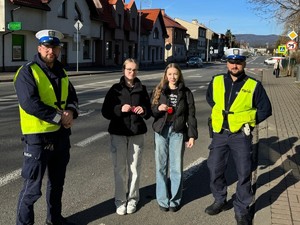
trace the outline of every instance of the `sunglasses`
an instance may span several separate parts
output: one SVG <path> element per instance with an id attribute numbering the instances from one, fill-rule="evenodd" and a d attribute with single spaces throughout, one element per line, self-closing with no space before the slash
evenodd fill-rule
<path id="1" fill-rule="evenodd" d="M 227 62 L 230 64 L 242 65 L 244 62 L 243 60 L 228 60 Z"/>

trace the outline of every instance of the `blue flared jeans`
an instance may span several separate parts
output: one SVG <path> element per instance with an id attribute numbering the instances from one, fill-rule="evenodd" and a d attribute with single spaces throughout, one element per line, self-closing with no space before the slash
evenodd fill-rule
<path id="1" fill-rule="evenodd" d="M 171 125 L 165 125 L 161 134 L 155 132 L 155 150 L 156 172 L 156 198 L 159 205 L 165 207 L 165 208 L 179 206 L 181 201 L 182 195 L 182 189 L 183 159 L 184 145 L 183 134 L 174 132 Z M 168 180 L 168 172 L 169 170 L 170 186 Z"/>

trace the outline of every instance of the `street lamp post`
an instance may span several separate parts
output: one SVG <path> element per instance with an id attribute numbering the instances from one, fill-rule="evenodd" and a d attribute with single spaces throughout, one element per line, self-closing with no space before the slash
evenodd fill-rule
<path id="1" fill-rule="evenodd" d="M 141 62 L 140 63 L 141 56 L 140 58 L 141 43 L 141 39 L 140 41 L 141 37 L 141 15 L 142 11 L 141 13 L 142 7 L 142 0 L 140 0 L 140 7 L 138 15 L 139 16 L 138 23 L 139 23 L 138 26 L 139 24 L 138 33 L 138 44 L 137 55 L 137 59 L 140 64 Z"/>
<path id="2" fill-rule="evenodd" d="M 209 49 L 210 41 L 211 39 L 212 41 L 212 34 L 213 32 L 210 28 L 210 23 L 211 21 L 215 21 L 217 19 L 211 19 L 209 20 L 208 21 L 208 26 L 206 30 L 206 34 L 207 32 L 206 37 L 207 43 L 206 50 L 207 52 L 206 56 L 206 60 L 208 63 L 209 55 L 209 54 L 211 50 Z M 210 61 L 211 59 L 211 54 L 210 56 Z M 209 30 L 209 34 L 207 33 Z"/>

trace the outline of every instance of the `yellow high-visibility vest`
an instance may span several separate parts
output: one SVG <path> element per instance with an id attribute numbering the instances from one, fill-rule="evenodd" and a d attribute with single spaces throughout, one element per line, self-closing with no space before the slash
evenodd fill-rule
<path id="1" fill-rule="evenodd" d="M 248 123 L 251 127 L 255 127 L 256 123 L 256 109 L 252 106 L 253 100 L 253 96 L 257 83 L 258 82 L 252 79 L 247 79 L 247 80 L 239 92 L 236 98 L 233 103 L 230 107 L 229 112 L 227 115 L 229 127 L 229 130 L 233 133 L 237 132 L 241 129 L 244 124 Z M 215 105 L 213 106 L 211 115 L 212 121 L 212 125 L 213 131 L 218 133 L 221 131 L 224 118 L 223 114 L 225 110 L 225 92 L 224 75 L 216 75 L 213 80 L 213 98 Z"/>
<path id="2" fill-rule="evenodd" d="M 45 133 L 52 132 L 56 131 L 60 129 L 60 125 L 47 122 L 27 113 L 19 104 L 20 120 L 22 134 L 30 134 Z M 54 89 L 50 81 L 47 76 L 40 67 L 36 64 L 32 64 L 30 65 L 39 93 L 40 99 L 43 103 L 52 107 L 58 109 L 56 102 L 58 102 L 55 93 Z M 60 105 L 61 109 L 65 109 L 68 95 L 68 89 L 69 81 L 67 76 L 61 79 L 61 96 Z M 22 66 L 17 72 L 14 78 L 14 82 L 15 81 Z"/>

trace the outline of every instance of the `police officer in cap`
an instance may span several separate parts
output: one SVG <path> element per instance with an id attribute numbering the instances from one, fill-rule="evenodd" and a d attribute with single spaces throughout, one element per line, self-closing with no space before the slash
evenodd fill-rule
<path id="1" fill-rule="evenodd" d="M 39 39 L 38 52 L 34 57 L 34 60 L 20 67 L 14 78 L 14 84 L 19 103 L 20 121 L 22 136 L 22 140 L 24 144 L 23 157 L 23 165 L 21 174 L 24 179 L 23 187 L 19 195 L 19 199 L 17 209 L 17 225 L 29 225 L 34 224 L 34 203 L 42 196 L 41 187 L 44 174 L 47 168 L 48 179 L 46 192 L 47 208 L 47 212 L 46 225 L 53 225 L 74 224 L 69 222 L 61 216 L 62 206 L 62 199 L 63 189 L 67 165 L 70 158 L 70 142 L 71 128 L 73 124 L 73 120 L 78 117 L 78 99 L 75 90 L 68 77 L 62 65 L 57 59 L 61 50 L 61 44 L 60 40 L 64 37 L 61 32 L 54 30 L 42 30 L 35 35 Z"/>
<path id="2" fill-rule="evenodd" d="M 211 127 L 213 132 L 212 141 L 209 147 L 210 152 L 207 163 L 210 173 L 210 187 L 214 198 L 214 202 L 204 210 L 208 215 L 215 215 L 228 208 L 227 201 L 227 188 L 226 179 L 224 174 L 228 163 L 229 154 L 232 155 L 235 165 L 238 179 L 235 197 L 233 201 L 235 216 L 238 225 L 248 225 L 252 224 L 252 217 L 249 211 L 253 198 L 251 179 L 252 165 L 252 135 L 251 133 L 255 126 L 272 115 L 272 111 L 271 104 L 265 90 L 260 82 L 246 75 L 244 69 L 246 65 L 246 57 L 240 54 L 240 50 L 236 49 L 233 54 L 227 57 L 227 66 L 228 72 L 224 74 L 216 75 L 212 78 L 207 91 L 206 97 L 208 104 L 212 107 L 211 120 Z"/>

